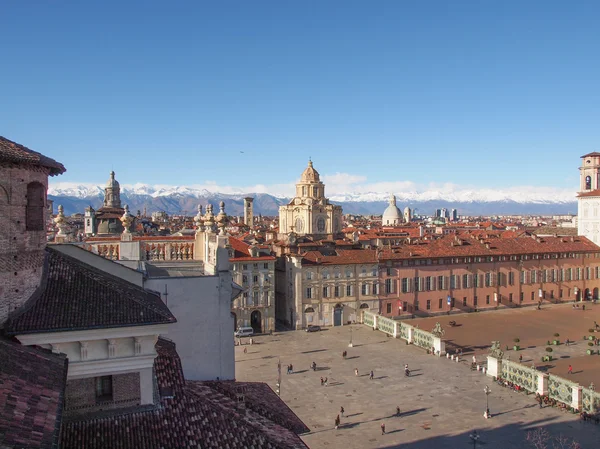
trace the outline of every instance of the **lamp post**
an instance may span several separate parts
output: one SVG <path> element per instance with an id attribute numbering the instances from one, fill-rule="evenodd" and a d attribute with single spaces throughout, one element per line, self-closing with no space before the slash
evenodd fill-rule
<path id="1" fill-rule="evenodd" d="M 352 329 L 351 325 L 350 328 L 350 340 L 348 346 L 352 348 L 353 346 Z"/>
<path id="2" fill-rule="evenodd" d="M 476 447 L 477 441 L 479 440 L 480 436 L 475 429 L 473 432 L 468 436 L 470 437 L 472 442 L 473 442 L 473 448 L 475 449 Z"/>
<path id="3" fill-rule="evenodd" d="M 278 362 L 277 367 L 278 372 L 277 385 L 276 383 L 277 388 L 276 392 L 278 396 L 281 396 L 281 365 L 280 358 L 278 358 Z"/>
<path id="4" fill-rule="evenodd" d="M 486 410 L 484 414 L 485 419 L 489 419 L 491 416 L 489 409 L 489 395 L 491 392 L 490 388 L 486 385 L 484 389 L 484 392 L 486 396 Z"/>

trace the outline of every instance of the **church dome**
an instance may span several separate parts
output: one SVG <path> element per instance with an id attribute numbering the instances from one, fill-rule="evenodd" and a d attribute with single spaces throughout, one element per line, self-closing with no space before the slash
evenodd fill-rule
<path id="1" fill-rule="evenodd" d="M 396 199 L 394 195 L 391 195 L 389 206 L 385 210 L 382 217 L 382 226 L 396 225 L 401 224 L 403 220 L 401 211 L 399 209 L 396 205 Z"/>
<path id="2" fill-rule="evenodd" d="M 301 182 L 303 183 L 320 182 L 320 177 L 319 173 L 313 168 L 312 160 L 311 162 L 309 159 L 308 166 L 304 171 L 302 174 L 301 178 Z"/>
<path id="3" fill-rule="evenodd" d="M 114 170 L 110 172 L 110 177 L 106 185 L 107 188 L 112 188 L 114 189 L 119 188 L 119 184 L 117 180 L 116 182 Z"/>

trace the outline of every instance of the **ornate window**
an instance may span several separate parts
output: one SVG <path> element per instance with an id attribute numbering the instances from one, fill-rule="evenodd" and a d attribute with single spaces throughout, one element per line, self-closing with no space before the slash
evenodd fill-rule
<path id="1" fill-rule="evenodd" d="M 585 179 L 585 189 L 587 190 L 591 190 L 591 176 L 587 175 Z"/>
<path id="2" fill-rule="evenodd" d="M 32 182 L 27 185 L 26 223 L 26 231 L 44 231 L 44 219 L 45 197 L 45 188 L 40 182 Z"/>
<path id="3" fill-rule="evenodd" d="M 320 232 L 324 232 L 325 230 L 325 220 L 323 217 L 319 217 L 317 220 L 317 231 Z"/>

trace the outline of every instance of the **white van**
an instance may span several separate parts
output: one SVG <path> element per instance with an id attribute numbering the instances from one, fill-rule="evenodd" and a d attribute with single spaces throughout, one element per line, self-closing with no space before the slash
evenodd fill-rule
<path id="1" fill-rule="evenodd" d="M 254 335 L 254 332 L 252 327 L 239 327 L 237 331 L 234 332 L 234 336 L 238 338 L 245 337 L 250 337 Z"/>

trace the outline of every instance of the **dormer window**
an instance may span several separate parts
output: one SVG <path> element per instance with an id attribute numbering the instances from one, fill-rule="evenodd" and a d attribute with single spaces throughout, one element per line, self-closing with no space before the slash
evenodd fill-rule
<path id="1" fill-rule="evenodd" d="M 32 182 L 27 185 L 26 223 L 26 231 L 43 231 L 44 229 L 45 190 L 44 185 L 38 182 Z"/>

